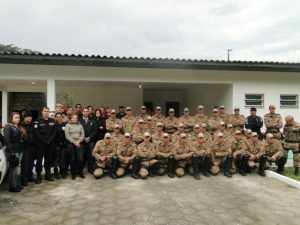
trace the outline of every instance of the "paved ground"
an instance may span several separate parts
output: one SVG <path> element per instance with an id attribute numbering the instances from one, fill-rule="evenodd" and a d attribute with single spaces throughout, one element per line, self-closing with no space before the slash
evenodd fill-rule
<path id="1" fill-rule="evenodd" d="M 70 179 L 53 182 L 44 182 L 40 185 L 32 184 L 19 194 L 12 194 L 4 190 L 0 190 L 0 224 L 10 225 L 27 224 L 81 224 L 118 224 L 122 225 L 143 224 L 176 224 L 180 225 L 191 224 L 261 224 L 265 225 L 284 224 L 300 224 L 300 190 L 290 187 L 271 178 L 262 178 L 255 174 L 250 174 L 246 178 L 236 174 L 232 179 L 227 178 L 222 175 L 208 178 L 204 177 L 199 181 L 194 180 L 191 176 L 186 176 L 180 179 L 176 178 L 160 177 L 150 178 L 146 180 L 137 180 L 127 177 L 117 180 L 112 180 L 108 176 L 98 181 L 88 174 L 85 180 L 78 178 L 74 181 Z"/>

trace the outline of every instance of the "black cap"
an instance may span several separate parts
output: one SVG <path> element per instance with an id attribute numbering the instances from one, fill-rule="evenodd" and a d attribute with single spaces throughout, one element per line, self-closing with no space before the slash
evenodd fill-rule
<path id="1" fill-rule="evenodd" d="M 27 117 L 32 117 L 32 115 L 31 111 L 26 111 L 24 114 L 24 118 Z"/>
<path id="2" fill-rule="evenodd" d="M 256 111 L 258 110 L 254 107 L 252 107 L 251 106 L 250 111 Z"/>

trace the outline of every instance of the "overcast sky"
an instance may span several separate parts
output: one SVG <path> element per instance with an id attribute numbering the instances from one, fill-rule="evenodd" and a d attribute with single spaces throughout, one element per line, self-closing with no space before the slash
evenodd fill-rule
<path id="1" fill-rule="evenodd" d="M 116 56 L 161 57 L 188 59 L 216 59 L 221 60 L 227 58 L 227 49 L 232 49 L 231 60 L 277 61 L 300 62 L 300 0 L 150 0 L 25 0 L 0 0 L 0 44 L 14 44 L 19 47 L 40 51 L 44 53 L 60 53 Z"/>

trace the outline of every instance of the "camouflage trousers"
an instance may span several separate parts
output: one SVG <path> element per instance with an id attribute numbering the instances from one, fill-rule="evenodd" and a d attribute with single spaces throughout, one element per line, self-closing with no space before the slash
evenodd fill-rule
<path id="1" fill-rule="evenodd" d="M 293 152 L 293 166 L 296 167 L 300 167 L 300 158 L 299 147 L 299 143 L 290 143 L 284 142 L 283 144 L 283 148 L 288 151 L 288 150 L 292 150 Z"/>

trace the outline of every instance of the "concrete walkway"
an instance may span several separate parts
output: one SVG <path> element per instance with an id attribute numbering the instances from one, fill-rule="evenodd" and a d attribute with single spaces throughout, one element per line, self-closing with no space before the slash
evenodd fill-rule
<path id="1" fill-rule="evenodd" d="M 300 224 L 300 191 L 271 178 L 263 178 L 255 174 L 251 174 L 246 177 L 235 175 L 230 179 L 220 175 L 208 178 L 202 176 L 200 181 L 196 181 L 190 176 L 171 179 L 165 176 L 152 178 L 145 180 L 137 180 L 127 177 L 117 180 L 113 180 L 108 177 L 98 180 L 89 175 L 83 180 L 78 178 L 74 181 L 70 179 L 51 182 L 44 182 L 40 185 L 31 184 L 18 194 L 12 194 L 4 190 L 0 190 L 0 224 L 6 225 L 29 224 L 81 224 L 114 224 L 127 225 L 138 224 L 142 225 L 167 224 L 176 224 L 180 225 L 191 224 L 252 224 L 261 224 L 265 225 L 284 224 Z"/>

